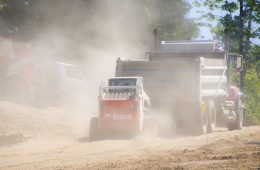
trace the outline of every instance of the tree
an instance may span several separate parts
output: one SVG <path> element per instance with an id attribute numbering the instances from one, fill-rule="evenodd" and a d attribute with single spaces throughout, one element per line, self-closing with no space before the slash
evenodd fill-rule
<path id="1" fill-rule="evenodd" d="M 31 0 L 0 0 L 0 23 L 1 27 L 0 32 L 1 35 L 9 38 L 15 36 L 13 35 L 17 35 L 16 38 L 20 38 L 23 39 L 27 31 L 27 26 L 26 28 L 25 22 L 28 20 L 33 19 L 33 15 L 32 17 L 30 13 L 31 4 L 32 4 Z"/>
<path id="2" fill-rule="evenodd" d="M 259 18 L 260 14 L 260 0 L 239 0 L 235 1 L 223 0 L 204 0 L 203 5 L 207 6 L 210 10 L 219 9 L 223 11 L 224 15 L 219 17 L 215 16 L 211 13 L 204 14 L 208 18 L 212 18 L 218 21 L 217 29 L 213 29 L 213 31 L 217 37 L 222 37 L 224 33 L 224 29 L 229 30 L 231 42 L 230 46 L 232 51 L 233 52 L 237 52 L 244 56 L 244 69 L 241 73 L 240 87 L 243 92 L 244 88 L 244 81 L 246 72 L 248 68 L 248 63 L 250 56 L 249 52 L 251 47 L 251 38 L 259 38 L 260 34 L 260 26 L 259 28 L 260 20 Z M 252 24 L 254 24 L 255 28 L 252 27 Z"/>
<path id="3" fill-rule="evenodd" d="M 14 36 L 20 39 L 27 40 L 39 32 L 44 28 L 51 26 L 59 25 L 62 22 L 73 22 L 76 20 L 81 19 L 83 24 L 89 16 L 94 18 L 89 20 L 101 20 L 106 18 L 107 16 L 100 18 L 99 13 L 104 13 L 100 9 L 101 5 L 104 11 L 109 10 L 106 8 L 111 8 L 115 11 L 120 11 L 122 12 L 113 17 L 127 16 L 132 11 L 121 11 L 120 7 L 120 4 L 130 4 L 130 10 L 134 5 L 134 8 L 131 15 L 137 15 L 136 12 L 144 17 L 146 23 L 152 30 L 155 28 L 160 27 L 162 33 L 160 38 L 165 40 L 170 39 L 190 39 L 194 37 L 198 34 L 198 28 L 193 19 L 186 18 L 191 6 L 187 1 L 183 0 L 144 0 L 140 1 L 136 0 L 127 0 L 123 1 L 115 0 L 108 2 L 104 0 L 74 0 L 76 1 L 65 0 L 61 1 L 57 0 L 46 1 L 40 0 L 0 0 L 0 22 L 1 26 L 0 33 L 3 36 L 10 37 Z M 65 10 L 67 15 L 63 15 Z M 75 15 L 75 18 L 70 17 Z M 78 8 L 81 10 L 74 10 Z"/>
<path id="4" fill-rule="evenodd" d="M 259 79 L 260 75 L 259 70 L 259 57 L 260 55 L 259 50 L 259 46 L 253 44 L 251 41 L 252 38 L 259 39 L 260 35 L 260 0 L 236 0 L 238 1 L 230 0 L 205 0 L 200 4 L 197 0 L 195 5 L 204 5 L 208 7 L 211 11 L 203 16 L 212 19 L 218 22 L 216 27 L 212 29 L 212 31 L 218 39 L 223 40 L 224 29 L 228 29 L 230 36 L 230 52 L 238 52 L 244 56 L 244 65 L 243 69 L 240 74 L 240 80 L 239 82 L 241 90 L 246 94 L 247 98 L 246 103 L 249 110 L 249 114 L 254 115 L 258 115 L 257 117 L 259 120 L 259 101 L 260 89 L 254 85 L 259 86 Z M 217 9 L 221 9 L 224 16 L 216 16 L 210 12 Z"/>
<path id="5" fill-rule="evenodd" d="M 163 40 L 182 40 L 186 39 L 189 40 L 197 36 L 199 32 L 198 27 L 198 26 L 192 18 L 188 18 L 187 15 L 190 10 L 191 6 L 187 1 L 181 0 L 146 0 L 145 3 L 145 7 L 148 21 L 153 28 L 159 28 L 160 30 L 160 39 Z"/>

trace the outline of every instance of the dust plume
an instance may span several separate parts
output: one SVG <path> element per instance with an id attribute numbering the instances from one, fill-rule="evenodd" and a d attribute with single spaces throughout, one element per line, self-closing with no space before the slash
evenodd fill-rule
<path id="1" fill-rule="evenodd" d="M 42 21 L 42 25 L 38 25 L 27 21 L 24 27 L 29 27 L 34 36 L 30 37 L 30 42 L 32 45 L 32 55 L 37 62 L 41 63 L 53 61 L 65 62 L 79 66 L 86 78 L 88 85 L 87 94 L 82 94 L 82 97 L 68 96 L 70 102 L 81 103 L 80 108 L 68 110 L 68 126 L 79 136 L 83 137 L 87 135 L 90 117 L 98 114 L 97 98 L 98 86 L 99 82 L 115 75 L 115 66 L 117 57 L 137 58 L 143 55 L 153 44 L 152 32 L 145 20 L 145 12 L 141 2 L 137 0 L 128 0 L 124 1 L 116 0 L 112 1 L 100 0 L 90 1 L 81 0 L 71 1 L 67 0 L 63 1 L 53 0 L 55 1 L 38 1 L 32 2 L 34 13 L 39 13 L 38 18 Z M 50 82 L 49 87 L 53 86 Z"/>
<path id="2" fill-rule="evenodd" d="M 118 57 L 138 57 L 143 56 L 144 52 L 148 50 L 153 42 L 151 42 L 151 31 L 145 21 L 144 12 L 140 2 L 136 0 L 134 1 L 130 0 L 124 1 L 117 0 L 111 1 L 100 0 L 94 1 L 89 1 L 77 0 L 72 3 L 68 3 L 72 1 L 56 1 L 46 2 L 40 1 L 38 5 L 41 12 L 44 13 L 44 19 L 46 23 L 41 32 L 37 34 L 36 38 L 32 40 L 35 50 L 34 56 L 38 58 L 45 59 L 49 57 L 58 60 L 62 60 L 79 65 L 83 71 L 85 73 L 90 84 L 97 83 L 97 81 L 114 75 L 115 67 L 115 62 Z M 95 85 L 95 89 L 90 90 L 97 90 Z"/>

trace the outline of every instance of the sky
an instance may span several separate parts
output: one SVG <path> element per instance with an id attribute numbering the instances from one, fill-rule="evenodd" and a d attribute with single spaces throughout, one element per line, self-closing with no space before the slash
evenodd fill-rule
<path id="1" fill-rule="evenodd" d="M 200 27 L 200 34 L 197 38 L 197 39 L 212 40 L 213 40 L 213 35 L 208 27 Z M 199 8 L 192 6 L 192 8 L 189 14 L 189 17 L 194 18 L 198 18 L 202 15 L 198 13 L 195 11 L 199 10 L 204 11 L 210 11 L 205 7 L 201 7 Z M 220 16 L 224 14 L 221 10 L 213 10 L 214 15 L 216 15 Z M 260 45 L 260 39 L 251 39 L 251 41 L 255 44 Z M 217 22 L 213 21 L 215 22 L 210 23 L 214 26 L 216 26 Z M 192 5 L 192 2 L 195 0 L 189 0 L 189 1 Z M 257 25 L 253 24 L 254 27 L 257 27 L 255 26 Z M 208 21 L 204 20 L 202 21 L 206 22 Z"/>
<path id="2" fill-rule="evenodd" d="M 200 34 L 197 39 L 212 40 L 213 38 L 213 36 L 208 27 L 200 27 Z M 204 10 L 202 11 L 208 10 L 204 7 L 200 8 L 197 8 L 193 6 L 189 14 L 189 17 L 194 18 L 199 18 L 201 14 L 200 14 L 195 11 L 200 10 Z M 190 4 L 192 1 L 194 0 L 190 0 Z M 204 21 L 206 21 L 205 19 Z M 216 22 L 215 23 L 216 25 Z"/>

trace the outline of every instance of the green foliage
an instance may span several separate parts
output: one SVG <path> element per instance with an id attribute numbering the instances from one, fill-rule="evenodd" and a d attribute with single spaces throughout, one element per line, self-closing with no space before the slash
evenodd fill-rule
<path id="1" fill-rule="evenodd" d="M 224 30 L 227 29 L 229 32 L 230 40 L 229 44 L 230 48 L 230 52 L 243 54 L 244 58 L 244 67 L 243 72 L 240 74 L 241 78 L 240 80 L 238 76 L 234 76 L 234 82 L 243 89 L 246 97 L 245 103 L 249 114 L 250 118 L 259 122 L 260 122 L 260 86 L 259 82 L 260 74 L 259 72 L 260 66 L 259 62 L 260 58 L 260 47 L 252 44 L 251 38 L 260 38 L 260 0 L 243 0 L 245 1 L 237 0 L 233 1 L 225 0 L 204 0 L 200 3 L 208 7 L 209 10 L 222 10 L 222 14 L 219 18 L 214 16 L 211 11 L 202 15 L 210 21 L 214 20 L 217 21 L 217 26 L 212 28 L 211 31 L 215 34 L 215 38 L 221 41 L 223 41 Z"/>
<path id="2" fill-rule="evenodd" d="M 229 13 L 235 12 L 238 8 L 238 4 L 235 2 L 229 2 L 231 3 L 228 2 L 226 3 L 225 4 L 221 6 L 222 10 L 229 11 Z"/>
<path id="3" fill-rule="evenodd" d="M 26 21 L 27 21 L 33 18 L 34 17 L 30 15 L 31 0 L 0 0 L 0 26 L 1 24 L 0 33 L 1 35 L 7 37 L 13 36 L 16 34 L 20 35 L 18 36 L 23 36 L 25 33 L 27 28 L 23 27 Z"/>
<path id="4" fill-rule="evenodd" d="M 186 2 L 188 1 L 182 0 L 146 0 L 145 2 L 145 6 L 147 17 L 147 19 L 150 24 L 152 28 L 159 28 L 160 34 L 160 39 L 163 40 L 177 40 L 190 39 L 197 36 L 199 32 L 198 28 L 198 24 L 196 24 L 194 20 L 186 17 L 191 7 L 189 3 Z"/>
<path id="5" fill-rule="evenodd" d="M 66 22 L 66 15 L 58 16 L 59 12 L 63 13 L 63 10 L 68 10 L 67 13 L 71 13 L 70 9 L 78 5 L 82 6 L 86 5 L 86 12 L 79 11 L 78 18 L 85 18 L 89 15 L 93 16 L 92 12 L 87 12 L 94 9 L 87 8 L 90 4 L 103 5 L 105 0 L 94 1 L 96 0 L 82 0 L 78 1 L 64 0 L 63 1 L 57 0 L 46 1 L 42 0 L 0 0 L 0 32 L 1 36 L 18 37 L 25 40 L 30 37 L 35 33 L 40 32 L 41 28 L 51 22 L 56 22 L 58 23 L 62 21 Z M 140 10 L 146 15 L 142 15 L 152 30 L 159 27 L 160 29 L 160 38 L 165 40 L 170 39 L 190 39 L 198 35 L 198 26 L 193 19 L 186 18 L 191 7 L 187 0 L 149 0 L 137 1 L 126 0 L 125 3 L 135 3 L 137 7 L 140 4 Z M 118 1 L 114 0 L 108 3 L 116 8 Z M 49 11 L 44 9 L 49 8 Z M 87 15 L 83 17 L 80 15 Z M 95 8 L 95 5 L 92 6 Z"/>
<path id="6" fill-rule="evenodd" d="M 230 46 L 236 46 L 238 47 L 235 42 L 239 42 L 241 33 L 245 35 L 244 37 L 245 38 L 250 35 L 250 38 L 259 38 L 260 36 L 260 26 L 259 28 L 260 20 L 260 1 L 258 0 L 247 0 L 243 1 L 243 14 L 239 14 L 239 2 L 238 0 L 234 1 L 222 0 L 205 0 L 201 1 L 195 1 L 196 3 L 194 4 L 198 4 L 206 6 L 209 8 L 210 12 L 204 12 L 203 18 L 207 18 L 209 22 L 213 21 L 217 21 L 218 25 L 217 27 L 220 28 L 220 24 L 221 25 L 223 29 L 218 29 L 216 32 L 216 28 L 212 28 L 212 32 L 216 35 L 214 36 L 220 39 L 224 34 L 224 29 L 227 29 L 229 30 L 231 42 Z M 215 16 L 213 10 L 219 10 L 221 9 L 222 11 L 222 16 Z M 243 30 L 240 29 L 240 18 L 242 17 L 243 26 Z M 252 23 L 255 23 L 254 27 L 248 27 L 248 26 L 250 19 Z M 243 39 L 243 42 L 246 43 L 246 39 Z M 251 14 L 251 18 L 250 17 Z"/>
<path id="7" fill-rule="evenodd" d="M 258 69 L 255 67 L 251 67 L 253 68 L 248 69 L 245 77 L 245 93 L 246 95 L 245 102 L 247 110 L 248 116 L 254 123 L 260 123 L 260 72 L 256 70 Z M 260 66 L 260 60 L 258 63 L 258 66 Z"/>
<path id="8" fill-rule="evenodd" d="M 244 92 L 245 96 L 244 103 L 246 107 L 247 113 L 247 117 L 249 118 L 250 122 L 252 122 L 256 124 L 260 124 L 260 59 L 260 46 L 254 46 L 252 52 L 254 55 L 258 56 L 258 60 L 255 56 L 248 67 L 245 77 L 245 87 Z M 239 86 L 240 82 L 239 75 L 237 74 L 233 74 L 232 77 L 232 82 L 238 86 Z"/>
<path id="9" fill-rule="evenodd" d="M 7 7 L 7 3 L 2 0 L 0 0 L 0 11 L 1 11 L 5 10 L 3 9 Z"/>
<path id="10" fill-rule="evenodd" d="M 210 10 L 217 9 L 215 8 L 220 8 L 220 6 L 222 2 L 221 0 L 205 0 L 203 3 L 203 5 L 209 7 Z"/>

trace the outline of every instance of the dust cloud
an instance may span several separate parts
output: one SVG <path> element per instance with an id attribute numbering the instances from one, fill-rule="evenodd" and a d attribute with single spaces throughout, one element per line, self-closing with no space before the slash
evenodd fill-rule
<path id="1" fill-rule="evenodd" d="M 130 0 L 122 1 L 118 0 L 110 1 L 103 0 L 89 1 L 77 0 L 76 2 L 66 1 L 67 2 L 53 1 L 56 3 L 46 1 L 42 1 L 35 5 L 39 5 L 39 11 L 44 14 L 44 19 L 46 23 L 42 30 L 32 42 L 34 46 L 34 56 L 43 60 L 50 58 L 55 60 L 59 60 L 79 65 L 86 76 L 90 87 L 89 92 L 97 92 L 97 85 L 100 80 L 105 80 L 109 77 L 115 75 L 115 65 L 117 57 L 122 57 L 135 58 L 143 56 L 144 52 L 150 49 L 152 42 L 152 36 L 144 16 L 145 14 L 143 10 L 142 3 L 136 0 Z"/>
<path id="2" fill-rule="evenodd" d="M 105 81 L 110 77 L 115 76 L 116 58 L 121 57 L 136 59 L 143 57 L 146 52 L 153 49 L 154 43 L 153 31 L 146 18 L 147 12 L 142 1 L 134 0 L 126 0 L 122 1 L 118 0 L 109 1 L 103 0 L 78 0 L 74 1 L 66 0 L 61 1 L 57 0 L 51 1 L 32 1 L 33 11 L 41 22 L 40 25 L 27 20 L 23 26 L 31 31 L 31 35 L 27 34 L 31 48 L 32 55 L 36 63 L 42 63 L 56 61 L 78 65 L 86 78 L 87 84 L 87 92 L 79 96 L 67 96 L 66 111 L 61 111 L 60 120 L 68 126 L 71 133 L 77 137 L 84 137 L 88 136 L 88 132 L 90 117 L 98 115 L 98 85 L 100 81 Z M 153 111 L 160 116 L 161 124 L 169 126 L 174 126 L 169 122 L 172 118 L 172 116 L 163 112 L 169 112 L 170 108 L 165 111 L 159 110 Z M 77 107 L 70 107 L 71 103 L 75 103 Z M 50 82 L 48 82 L 50 88 L 54 85 Z M 156 16 L 151 17 L 158 20 Z M 155 8 L 157 4 L 152 4 Z M 56 99 L 47 99 L 51 101 Z M 150 5 L 155 2 L 151 1 Z M 59 110 L 54 113 L 58 114 Z"/>
<path id="3" fill-rule="evenodd" d="M 112 1 L 100 0 L 91 0 L 87 1 L 83 0 L 72 1 L 68 0 L 62 1 L 55 0 L 53 1 L 32 1 L 34 12 L 39 14 L 38 18 L 41 22 L 41 25 L 28 21 L 25 22 L 24 26 L 31 30 L 31 35 L 27 34 L 30 43 L 34 60 L 38 63 L 52 62 L 55 61 L 78 65 L 86 78 L 88 85 L 87 94 L 82 94 L 82 97 L 68 96 L 70 102 L 81 103 L 77 108 L 70 107 L 65 111 L 61 113 L 61 122 L 65 122 L 74 136 L 81 137 L 86 137 L 88 134 L 89 120 L 93 115 L 97 115 L 98 111 L 97 98 L 99 82 L 108 78 L 114 76 L 116 60 L 118 57 L 137 58 L 144 55 L 145 51 L 149 50 L 153 44 L 153 37 L 152 32 L 145 18 L 145 13 L 142 2 L 135 0 L 127 0 L 123 1 L 117 0 Z M 42 124 L 41 119 L 38 123 L 35 118 L 34 123 Z M 49 131 L 56 131 L 54 127 Z M 53 86 L 50 82 L 49 87 Z M 26 118 L 30 119 L 28 114 Z M 58 111 L 53 114 L 58 114 Z"/>

